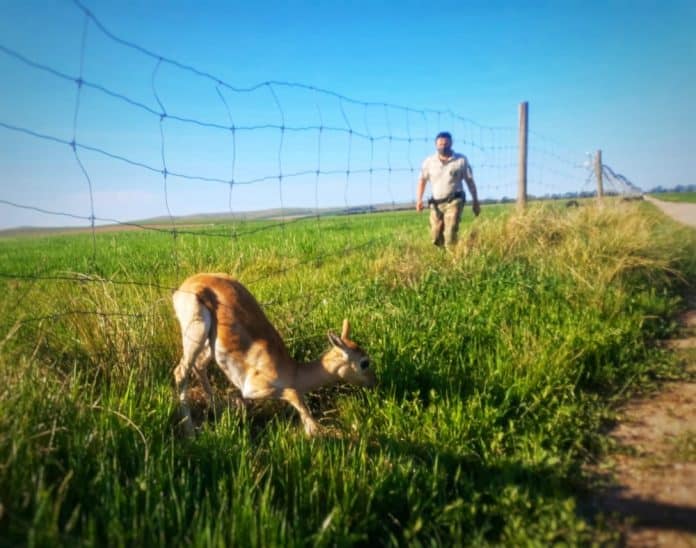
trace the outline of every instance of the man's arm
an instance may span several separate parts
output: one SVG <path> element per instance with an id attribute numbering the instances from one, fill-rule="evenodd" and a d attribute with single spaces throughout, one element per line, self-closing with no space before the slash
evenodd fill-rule
<path id="1" fill-rule="evenodd" d="M 416 191 L 416 210 L 420 212 L 423 208 L 423 204 L 422 200 L 426 185 L 427 181 L 425 177 L 422 174 L 419 178 Z"/>
<path id="2" fill-rule="evenodd" d="M 480 204 L 478 199 L 476 186 L 474 181 L 473 174 L 469 174 L 465 177 L 465 181 L 472 197 L 472 209 L 475 215 L 478 216 L 480 212 Z"/>

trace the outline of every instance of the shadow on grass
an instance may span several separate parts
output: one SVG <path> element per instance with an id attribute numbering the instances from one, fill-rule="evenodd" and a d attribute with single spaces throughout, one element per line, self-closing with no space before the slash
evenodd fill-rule
<path id="1" fill-rule="evenodd" d="M 696 507 L 653 500 L 649 500 L 630 493 L 626 487 L 617 484 L 611 474 L 597 471 L 590 474 L 589 482 L 584 487 L 581 499 L 581 513 L 589 521 L 595 522 L 599 520 L 603 520 L 620 531 L 624 542 L 626 541 L 627 528 L 629 524 L 633 527 L 648 527 L 668 531 L 677 531 L 696 535 Z"/>

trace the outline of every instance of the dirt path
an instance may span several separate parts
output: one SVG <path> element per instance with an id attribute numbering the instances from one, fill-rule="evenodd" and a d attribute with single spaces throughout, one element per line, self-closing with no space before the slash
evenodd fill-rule
<path id="1" fill-rule="evenodd" d="M 617 518 L 622 535 L 622 544 L 631 547 L 696 547 L 696 302 L 691 302 L 691 309 L 680 318 L 681 338 L 665 342 L 666 346 L 672 348 L 683 362 L 689 380 L 667 383 L 653 396 L 631 401 L 621 410 L 618 422 L 610 434 L 618 449 L 597 466 L 595 472 L 599 475 L 610 478 L 610 486 L 601 493 L 595 502 L 597 508 Z M 696 204 L 687 204 L 662 202 L 646 197 L 652 203 L 679 222 L 696 227 Z"/>
<path id="2" fill-rule="evenodd" d="M 601 495 L 597 505 L 603 512 L 617 516 L 625 545 L 631 547 L 696 547 L 696 382 L 674 382 L 666 385 L 653 397 L 630 402 L 622 411 L 618 423 L 610 434 L 618 448 L 600 466 L 600 470 L 611 478 L 610 485 Z M 691 366 L 694 373 L 694 361 L 692 357 Z"/>
<path id="3" fill-rule="evenodd" d="M 669 216 L 678 221 L 689 226 L 696 227 L 696 204 L 692 203 L 671 202 L 661 201 L 647 195 L 644 195 L 645 200 L 653 204 Z"/>

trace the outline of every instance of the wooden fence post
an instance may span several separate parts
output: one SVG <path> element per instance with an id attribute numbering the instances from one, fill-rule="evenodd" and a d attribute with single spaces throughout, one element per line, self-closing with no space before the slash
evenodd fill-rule
<path id="1" fill-rule="evenodd" d="M 522 102 L 519 106 L 519 154 L 518 177 L 518 189 L 517 204 L 518 210 L 525 210 L 527 199 L 527 177 L 528 139 L 528 102 Z"/>
<path id="2" fill-rule="evenodd" d="M 602 200 L 604 195 L 603 186 L 602 160 L 602 153 L 601 149 L 596 151 L 595 160 L 595 174 L 597 182 L 597 196 L 599 200 Z"/>

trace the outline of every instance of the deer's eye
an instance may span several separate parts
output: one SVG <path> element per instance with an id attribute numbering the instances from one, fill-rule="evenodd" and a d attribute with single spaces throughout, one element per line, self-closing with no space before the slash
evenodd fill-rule
<path id="1" fill-rule="evenodd" d="M 364 358 L 360 360 L 359 365 L 362 370 L 369 368 L 370 362 L 368 358 Z"/>

